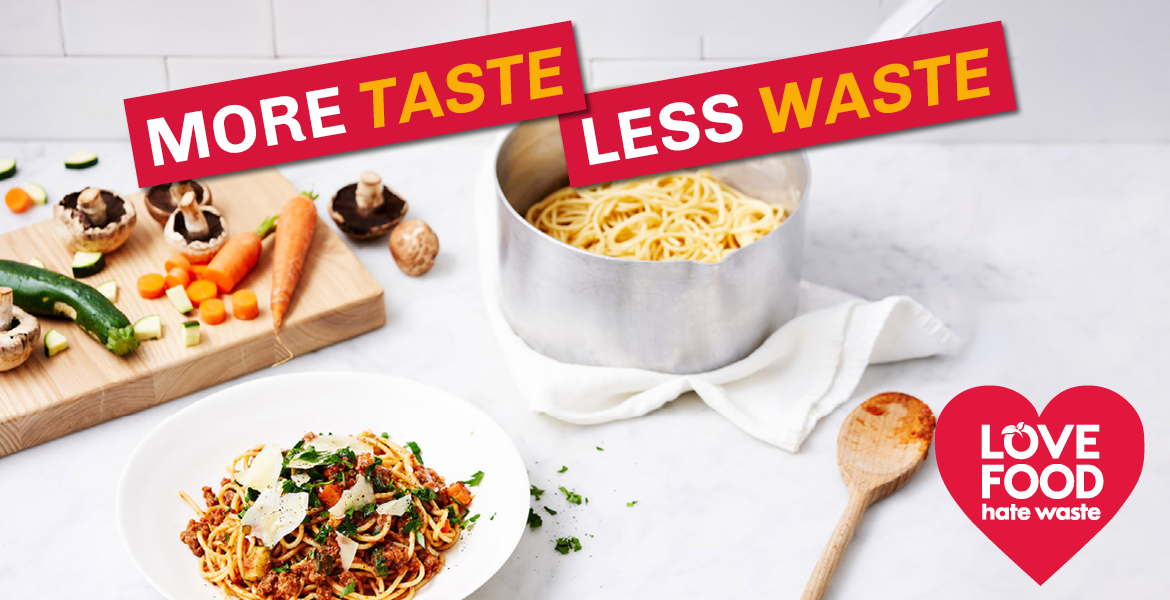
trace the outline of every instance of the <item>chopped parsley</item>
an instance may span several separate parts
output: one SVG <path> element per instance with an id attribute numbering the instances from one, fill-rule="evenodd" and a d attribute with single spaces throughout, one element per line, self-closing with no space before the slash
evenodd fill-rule
<path id="1" fill-rule="evenodd" d="M 563 485 L 558 488 L 565 494 L 567 501 L 573 504 L 580 505 L 582 504 L 582 497 L 578 494 L 565 488 Z"/>
<path id="2" fill-rule="evenodd" d="M 543 522 L 541 516 L 537 514 L 534 510 L 530 508 L 528 519 L 528 526 L 534 530 L 542 526 Z"/>
<path id="3" fill-rule="evenodd" d="M 326 524 L 321 526 L 317 534 L 314 539 L 315 542 L 319 544 L 326 544 L 329 536 L 333 532 L 333 528 L 330 524 Z"/>
<path id="4" fill-rule="evenodd" d="M 288 564 L 283 564 L 270 569 L 269 573 L 270 572 L 277 573 L 281 573 L 289 571 L 290 568 Z"/>
<path id="5" fill-rule="evenodd" d="M 356 523 L 352 518 L 346 517 L 341 520 L 336 527 L 336 531 L 347 537 L 352 539 L 358 535 Z"/>
<path id="6" fill-rule="evenodd" d="M 533 484 L 530 489 L 530 493 L 535 499 L 539 501 L 543 493 L 546 491 L 538 488 Z"/>
<path id="7" fill-rule="evenodd" d="M 564 473 L 567 472 L 568 468 L 567 466 L 563 466 L 556 472 L 560 473 Z"/>
<path id="8" fill-rule="evenodd" d="M 626 506 L 629 507 L 633 507 L 638 504 L 638 501 L 636 499 L 635 501 L 631 501 L 626 503 Z"/>
<path id="9" fill-rule="evenodd" d="M 341 592 L 340 595 L 343 598 L 348 595 L 354 592 L 355 588 L 355 582 L 351 582 L 346 585 Z"/>
<path id="10" fill-rule="evenodd" d="M 406 443 L 406 447 L 410 449 L 413 454 L 420 465 L 424 464 L 422 457 L 422 452 L 420 448 L 416 442 L 411 441 Z"/>
<path id="11" fill-rule="evenodd" d="M 489 521 L 493 521 L 495 516 L 496 516 L 496 513 L 492 513 L 494 514 L 489 518 Z"/>
<path id="12" fill-rule="evenodd" d="M 420 487 L 411 491 L 411 494 L 423 502 L 429 502 L 435 500 L 436 494 L 433 489 L 425 487 Z"/>
<path id="13" fill-rule="evenodd" d="M 403 516 L 407 517 L 407 518 L 403 526 L 403 533 L 408 536 L 421 526 L 421 521 L 416 508 L 412 502 Z"/>
<path id="14" fill-rule="evenodd" d="M 600 451 L 604 451 L 604 448 L 598 446 L 597 445 L 596 450 Z"/>
<path id="15" fill-rule="evenodd" d="M 551 515 L 556 515 L 558 512 L 546 506 L 543 509 Z"/>
<path id="16" fill-rule="evenodd" d="M 390 437 L 388 433 L 387 432 L 383 432 L 380 434 L 383 439 L 389 439 Z"/>
<path id="17" fill-rule="evenodd" d="M 468 480 L 461 482 L 469 486 L 478 486 L 482 482 L 484 475 L 484 471 L 478 471 L 471 476 Z"/>
<path id="18" fill-rule="evenodd" d="M 356 465 L 356 456 L 352 449 L 344 447 L 331 452 L 319 452 L 311 445 L 306 448 L 294 448 L 286 453 L 283 466 L 287 467 L 291 462 L 296 461 L 306 463 L 312 467 L 339 464 L 352 468 Z"/>
<path id="19" fill-rule="evenodd" d="M 381 552 L 374 552 L 374 562 L 373 564 L 376 575 L 380 577 L 385 577 L 389 575 L 389 571 L 384 554 Z"/>
<path id="20" fill-rule="evenodd" d="M 582 545 L 577 537 L 564 537 L 556 539 L 555 548 L 556 551 L 562 554 L 568 554 L 571 550 L 574 552 L 578 552 L 582 549 Z"/>
<path id="21" fill-rule="evenodd" d="M 465 522 L 469 531 L 474 528 L 475 522 L 479 519 L 480 515 L 478 513 L 466 519 Z"/>

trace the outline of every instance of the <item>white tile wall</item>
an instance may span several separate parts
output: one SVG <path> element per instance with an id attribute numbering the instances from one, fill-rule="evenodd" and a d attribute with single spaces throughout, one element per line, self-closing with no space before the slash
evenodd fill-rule
<path id="1" fill-rule="evenodd" d="M 198 86 L 312 66 L 334 61 L 340 59 L 332 58 L 302 59 L 248 59 L 168 57 L 166 61 L 169 84 L 167 88 L 172 90 Z"/>
<path id="2" fill-rule="evenodd" d="M 252 0 L 0 0 L 0 138 L 119 138 L 125 135 L 122 98 L 179 88 L 565 20 L 572 20 L 589 90 L 649 81 L 859 44 L 901 0 Z M 1170 112 L 1163 109 L 1170 90 L 1163 57 L 1170 56 L 1170 0 L 949 0 L 919 28 L 918 33 L 1004 20 L 1020 110 L 1015 113 L 892 135 L 898 139 L 944 141 L 1170 141 Z M 84 111 L 64 111 L 81 93 L 86 99 Z"/>
<path id="3" fill-rule="evenodd" d="M 372 55 L 488 34 L 486 0 L 329 0 L 273 0 L 275 12 L 277 54 L 282 57 L 326 56 L 351 57 Z"/>
<path id="4" fill-rule="evenodd" d="M 129 137 L 122 102 L 124 98 L 166 91 L 166 73 L 163 58 L 114 58 L 64 57 L 50 58 L 30 57 L 0 59 L 0 82 L 5 82 L 0 98 L 0 139 L 117 139 Z"/>
<path id="5" fill-rule="evenodd" d="M 269 0 L 93 0 L 59 0 L 67 55 L 112 56 L 131 55 L 224 56 L 275 56 L 272 32 L 272 7 Z"/>
<path id="6" fill-rule="evenodd" d="M 11 55 L 32 55 L 47 56 L 64 54 L 59 19 L 58 7 L 55 1 L 0 0 L 0 56 Z"/>

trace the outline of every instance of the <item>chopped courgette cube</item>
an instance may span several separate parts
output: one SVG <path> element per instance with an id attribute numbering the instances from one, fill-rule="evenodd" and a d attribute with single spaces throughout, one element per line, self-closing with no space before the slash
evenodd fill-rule
<path id="1" fill-rule="evenodd" d="M 140 319 L 133 325 L 136 338 L 140 341 L 147 340 L 162 338 L 162 323 L 160 315 L 150 315 Z"/>
<path id="2" fill-rule="evenodd" d="M 184 346 L 188 347 L 197 345 L 200 340 L 200 325 L 198 321 L 186 321 L 182 323 L 183 338 Z"/>
<path id="3" fill-rule="evenodd" d="M 102 271 L 106 267 L 106 262 L 103 254 L 99 252 L 89 252 L 82 251 L 75 253 L 72 264 L 72 269 L 75 280 L 78 279 L 92 276 Z"/>
<path id="4" fill-rule="evenodd" d="M 183 314 L 187 314 L 193 310 L 193 306 L 183 286 L 177 285 L 167 290 L 166 295 L 176 310 Z"/>
<path id="5" fill-rule="evenodd" d="M 44 341 L 45 355 L 50 358 L 60 353 L 68 348 L 68 340 L 64 335 L 51 328 L 46 334 Z"/>

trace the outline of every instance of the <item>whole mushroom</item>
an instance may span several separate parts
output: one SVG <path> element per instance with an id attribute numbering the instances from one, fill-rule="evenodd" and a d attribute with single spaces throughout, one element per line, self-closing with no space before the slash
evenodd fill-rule
<path id="1" fill-rule="evenodd" d="M 210 187 L 203 183 L 193 180 L 185 180 L 169 184 L 153 186 L 145 193 L 144 202 L 147 210 L 154 219 L 162 225 L 166 224 L 171 214 L 178 209 L 179 203 L 186 192 L 191 191 L 195 192 L 195 202 L 200 205 L 212 205 L 212 193 Z"/>
<path id="2" fill-rule="evenodd" d="M 18 307 L 14 306 L 13 300 L 14 290 L 7 287 L 0 287 L 0 371 L 6 371 L 17 368 L 27 360 L 31 354 L 39 337 L 40 331 L 37 319 Z"/>
<path id="3" fill-rule="evenodd" d="M 408 203 L 383 185 L 379 175 L 371 171 L 366 171 L 361 174 L 358 182 L 343 187 L 334 195 L 329 204 L 330 215 L 341 230 L 348 236 L 354 239 L 368 239 L 381 236 L 389 231 L 403 219 L 408 209 Z"/>
<path id="4" fill-rule="evenodd" d="M 196 204 L 195 191 L 187 191 L 179 201 L 177 210 L 170 215 L 164 228 L 164 239 L 181 254 L 192 262 L 207 262 L 228 240 L 228 228 L 226 220 L 215 207 Z"/>
<path id="5" fill-rule="evenodd" d="M 70 251 L 83 251 L 107 253 L 115 251 L 130 237 L 136 223 L 136 213 L 132 204 L 113 192 L 89 186 L 82 191 L 69 194 L 54 206 L 54 218 L 59 233 Z"/>
<path id="6" fill-rule="evenodd" d="M 417 277 L 423 275 L 431 269 L 439 249 L 439 242 L 437 236 L 425 222 L 416 219 L 406 221 L 397 226 L 390 235 L 389 246 L 396 263 L 402 271 L 408 275 Z"/>

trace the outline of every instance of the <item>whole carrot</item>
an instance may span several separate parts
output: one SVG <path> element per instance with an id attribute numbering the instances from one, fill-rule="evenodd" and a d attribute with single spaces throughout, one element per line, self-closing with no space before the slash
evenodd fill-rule
<path id="1" fill-rule="evenodd" d="M 218 252 L 203 272 L 203 278 L 214 283 L 221 293 L 230 293 L 233 289 L 256 264 L 260 256 L 262 248 L 262 241 L 272 230 L 277 220 L 275 215 L 264 220 L 255 232 L 246 232 L 232 237 Z"/>
<path id="2" fill-rule="evenodd" d="M 315 232 L 317 217 L 316 207 L 310 200 L 302 196 L 297 196 L 286 203 L 279 216 L 274 249 L 274 269 L 271 292 L 270 309 L 272 314 L 274 331 L 278 333 L 300 277 L 307 252 Z"/>

